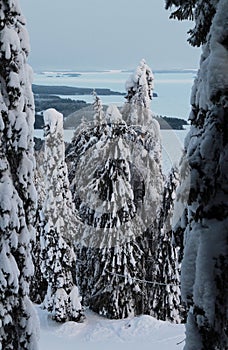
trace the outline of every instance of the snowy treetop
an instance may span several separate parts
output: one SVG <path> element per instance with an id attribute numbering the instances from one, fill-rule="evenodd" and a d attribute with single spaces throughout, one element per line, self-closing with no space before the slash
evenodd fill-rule
<path id="1" fill-rule="evenodd" d="M 46 127 L 48 127 L 48 131 L 51 133 L 59 133 L 57 132 L 63 133 L 63 115 L 55 110 L 54 108 L 50 108 L 44 112 L 44 122 Z"/>
<path id="2" fill-rule="evenodd" d="M 136 69 L 135 71 L 129 78 L 126 82 L 125 87 L 128 94 L 126 97 L 129 103 L 137 104 L 146 108 L 149 108 L 150 101 L 152 98 L 152 91 L 154 87 L 154 86 L 153 82 L 154 78 L 153 74 L 150 68 L 146 63 L 144 59 L 142 59 L 139 65 Z"/>

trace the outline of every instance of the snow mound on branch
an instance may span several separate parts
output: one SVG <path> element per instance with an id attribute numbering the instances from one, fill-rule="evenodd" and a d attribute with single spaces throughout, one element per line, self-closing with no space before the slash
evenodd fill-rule
<path id="1" fill-rule="evenodd" d="M 59 131 L 60 133 L 63 129 L 63 115 L 57 111 L 53 108 L 51 108 L 44 111 L 44 122 L 47 127 L 47 124 L 50 128 L 50 132 L 52 133 L 57 132 Z"/>
<path id="2" fill-rule="evenodd" d="M 107 110 L 106 113 L 106 118 L 108 123 L 115 124 L 120 124 L 124 123 L 122 116 L 116 105 L 110 105 Z"/>

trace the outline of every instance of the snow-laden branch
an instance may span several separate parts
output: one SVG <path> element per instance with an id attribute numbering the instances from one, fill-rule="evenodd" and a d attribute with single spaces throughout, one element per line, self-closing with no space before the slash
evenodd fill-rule
<path id="1" fill-rule="evenodd" d="M 176 287 L 180 287 L 180 284 L 171 284 L 161 283 L 153 281 L 149 281 L 144 279 L 143 280 L 136 278 L 132 278 L 133 281 L 137 281 L 138 282 L 150 284 L 155 285 L 172 286 Z M 120 274 L 116 273 L 106 270 L 106 272 L 112 275 L 118 276 L 119 277 L 126 278 L 127 276 Z"/>

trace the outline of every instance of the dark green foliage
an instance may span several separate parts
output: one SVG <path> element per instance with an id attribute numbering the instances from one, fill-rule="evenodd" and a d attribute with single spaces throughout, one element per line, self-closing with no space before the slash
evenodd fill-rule
<path id="1" fill-rule="evenodd" d="M 64 117 L 66 117 L 70 114 L 85 107 L 89 105 L 84 101 L 80 100 L 76 100 L 76 101 L 69 98 L 65 99 L 61 98 L 57 96 L 51 95 L 50 96 L 45 94 L 45 95 L 36 94 L 35 97 L 35 101 L 36 113 L 41 112 L 49 108 L 54 108 L 56 109 L 63 114 Z M 42 126 L 44 125 L 43 123 Z"/>
<path id="2" fill-rule="evenodd" d="M 204 0 L 166 0 L 166 9 L 172 8 L 174 5 L 177 9 L 171 13 L 170 18 L 181 20 L 195 20 L 195 27 L 187 32 L 191 35 L 188 40 L 192 46 L 200 46 L 206 42 L 208 33 L 210 29 L 211 23 L 216 11 L 216 7 L 218 0 L 213 1 L 213 0 L 206 1 Z"/>
<path id="3" fill-rule="evenodd" d="M 181 305 L 180 290 L 180 267 L 178 263 L 178 250 L 173 246 L 172 227 L 172 220 L 176 189 L 179 182 L 179 175 L 177 169 L 173 168 L 170 173 L 164 186 L 163 199 L 158 217 L 153 224 L 147 234 L 151 242 L 153 242 L 152 235 L 157 231 L 157 239 L 154 244 L 149 245 L 151 265 L 147 265 L 147 279 L 152 283 L 147 285 L 148 297 L 148 304 L 146 307 L 146 312 L 161 320 L 167 320 L 178 323 L 183 322 L 184 316 L 184 309 Z"/>
<path id="4" fill-rule="evenodd" d="M 183 119 L 173 117 L 161 116 L 154 116 L 154 120 L 155 118 L 159 123 L 161 129 L 171 129 L 180 130 L 184 130 L 184 125 L 189 125 L 187 121 Z"/>
<path id="5" fill-rule="evenodd" d="M 100 261 L 99 269 L 100 269 L 95 277 L 93 287 L 91 291 L 91 297 L 89 302 L 91 309 L 100 314 L 109 318 L 118 319 L 129 317 L 131 315 L 139 315 L 143 313 L 143 295 L 140 283 L 138 280 L 142 280 L 144 276 L 141 269 L 143 259 L 142 252 L 136 242 L 129 242 L 118 247 L 106 248 L 99 250 L 96 256 L 96 260 Z M 134 257 L 132 256 L 132 250 Z"/>
<path id="6" fill-rule="evenodd" d="M 186 328 L 186 339 L 185 350 L 223 350 L 228 348 L 227 315 L 228 304 L 227 297 L 228 293 L 227 268 L 228 264 L 227 217 L 228 213 L 227 182 L 227 105 L 228 98 L 227 87 L 227 72 L 228 52 L 227 48 L 228 28 L 228 0 L 214 0 L 208 1 L 198 0 L 193 3 L 189 1 L 168 1 L 166 7 L 177 6 L 180 16 L 172 15 L 182 19 L 186 18 L 185 9 L 192 9 L 194 14 L 195 26 L 190 32 L 190 44 L 199 46 L 204 43 L 198 73 L 193 86 L 191 99 L 192 109 L 190 116 L 192 126 L 186 139 L 184 156 L 182 160 L 181 174 L 181 183 L 182 193 L 178 191 L 178 201 L 183 207 L 183 214 L 175 230 L 175 242 L 180 245 L 184 242 L 183 256 L 181 272 L 182 288 L 182 297 L 188 308 L 188 316 Z"/>
<path id="7" fill-rule="evenodd" d="M 42 221 L 40 217 L 41 213 L 42 207 L 38 207 L 37 211 L 37 215 L 35 224 L 36 226 L 36 241 L 37 242 L 33 243 L 32 250 L 32 257 L 34 265 L 34 275 L 31 281 L 30 288 L 30 296 L 31 300 L 35 303 L 40 304 L 42 303 L 45 297 L 47 290 L 48 284 L 42 272 L 41 271 L 41 264 L 42 260 L 41 257 L 41 253 L 40 238 L 43 227 L 41 226 Z M 41 183 L 40 186 L 44 186 L 44 183 Z"/>

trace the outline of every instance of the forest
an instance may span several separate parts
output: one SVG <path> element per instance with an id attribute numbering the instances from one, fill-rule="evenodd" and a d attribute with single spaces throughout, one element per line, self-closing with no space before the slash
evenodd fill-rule
<path id="1" fill-rule="evenodd" d="M 43 112 L 44 142 L 38 150 L 34 150 L 35 101 L 32 89 L 31 68 L 28 63 L 30 48 L 24 18 L 17 0 L 3 0 L 0 7 L 0 189 L 0 350 L 38 350 L 39 323 L 33 306 L 38 303 L 56 323 L 86 323 L 86 308 L 107 319 L 120 320 L 145 315 L 174 324 L 185 324 L 186 332 L 184 350 L 227 350 L 228 268 L 228 190 L 227 186 L 228 140 L 227 112 L 228 98 L 228 1 L 224 0 L 165 1 L 166 8 L 172 10 L 170 17 L 179 20 L 194 19 L 194 27 L 189 33 L 189 44 L 202 47 L 200 65 L 192 90 L 191 101 L 190 126 L 179 167 L 173 167 L 168 175 L 163 174 L 162 164 L 160 126 L 150 109 L 150 101 L 154 96 L 154 73 L 143 58 L 126 83 L 126 101 L 120 109 L 113 105 L 103 107 L 99 91 L 93 93 L 92 120 L 81 119 L 70 144 L 65 148 L 63 129 L 63 114 L 52 106 Z"/>

